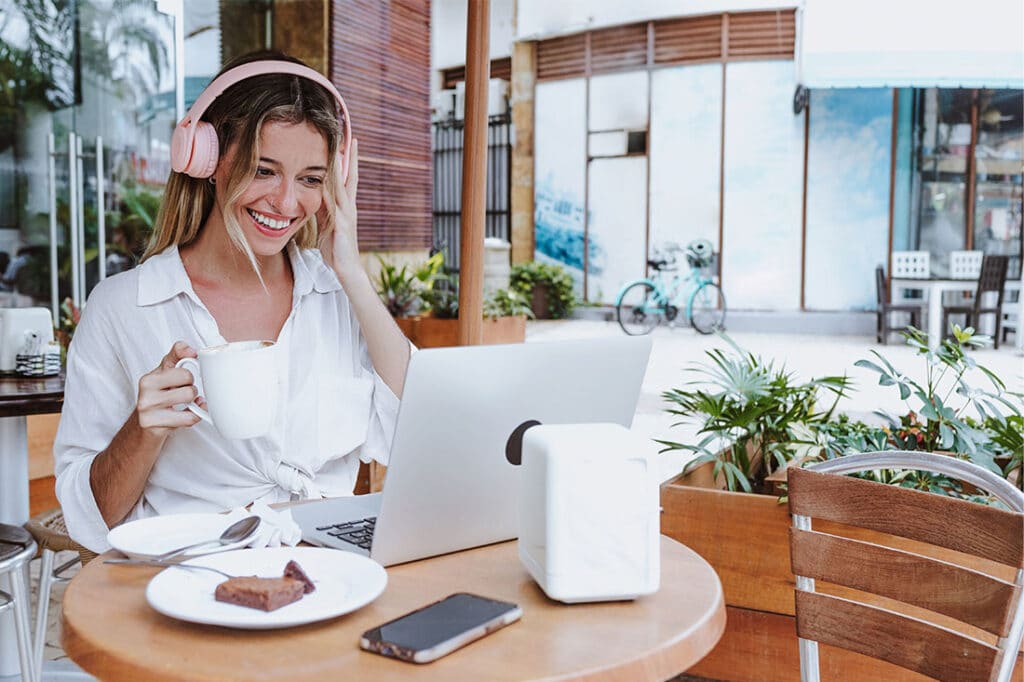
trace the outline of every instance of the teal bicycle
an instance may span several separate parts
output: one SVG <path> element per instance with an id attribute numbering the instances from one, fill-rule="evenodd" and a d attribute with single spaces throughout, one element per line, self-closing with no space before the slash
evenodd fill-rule
<path id="1" fill-rule="evenodd" d="M 628 282 L 622 289 L 616 300 L 616 314 L 619 325 L 628 335 L 641 335 L 649 333 L 663 320 L 674 325 L 684 304 L 685 319 L 700 334 L 710 334 L 724 329 L 726 306 L 724 293 L 707 273 L 714 260 L 713 247 L 708 240 L 695 240 L 686 247 L 685 256 L 691 272 L 684 278 L 677 271 L 669 278 L 664 273 L 676 271 L 676 254 L 684 250 L 677 246 L 668 247 L 666 258 L 647 259 L 647 264 L 653 272 L 652 276 Z"/>

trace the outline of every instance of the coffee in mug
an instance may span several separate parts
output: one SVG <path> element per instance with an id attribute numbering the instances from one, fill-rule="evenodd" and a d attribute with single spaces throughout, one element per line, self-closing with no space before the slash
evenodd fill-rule
<path id="1" fill-rule="evenodd" d="M 275 423 L 279 399 L 280 386 L 277 351 L 273 341 L 239 341 L 198 350 L 198 359 L 185 358 L 176 363 L 176 367 L 184 367 L 192 373 L 199 395 L 205 398 L 207 409 L 200 408 L 194 401 L 184 406 L 204 420 L 213 424 L 223 437 L 233 439 L 247 439 L 266 435 Z"/>

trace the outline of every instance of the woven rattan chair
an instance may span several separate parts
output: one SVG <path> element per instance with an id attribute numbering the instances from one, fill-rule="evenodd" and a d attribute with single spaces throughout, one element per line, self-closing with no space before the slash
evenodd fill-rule
<path id="1" fill-rule="evenodd" d="M 23 681 L 34 682 L 38 680 L 41 667 L 35 665 L 31 654 L 30 597 L 27 567 L 29 562 L 36 553 L 37 545 L 31 536 L 21 527 L 0 523 L 0 576 L 7 576 L 11 586 L 11 595 L 0 590 L 0 613 L 13 608 L 19 660 Z"/>
<path id="2" fill-rule="evenodd" d="M 792 514 L 791 561 L 796 580 L 796 618 L 802 681 L 819 680 L 818 642 L 854 651 L 942 680 L 1000 682 L 1011 680 L 1024 630 L 1024 494 L 998 475 L 955 457 L 917 452 L 875 452 L 849 455 L 788 472 L 789 509 Z M 1004 504 L 1003 508 L 842 475 L 881 469 L 908 469 L 943 474 L 990 494 Z M 825 532 L 812 528 L 812 520 L 832 523 Z M 832 585 L 822 591 L 820 581 Z"/>
<path id="3" fill-rule="evenodd" d="M 98 555 L 72 540 L 68 533 L 62 511 L 56 509 L 39 514 L 24 525 L 34 538 L 39 547 L 41 565 L 37 599 L 36 619 L 32 653 L 37 670 L 41 670 L 46 633 L 51 588 L 53 583 L 65 581 L 64 572 L 80 562 L 83 566 Z M 54 569 L 55 554 L 62 551 L 74 551 L 78 555 Z"/>

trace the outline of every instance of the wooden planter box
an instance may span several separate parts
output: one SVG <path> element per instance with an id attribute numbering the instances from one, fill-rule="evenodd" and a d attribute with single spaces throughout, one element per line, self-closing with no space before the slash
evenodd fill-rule
<path id="1" fill-rule="evenodd" d="M 397 318 L 396 321 L 405 335 L 419 348 L 458 346 L 458 319 L 442 319 L 429 317 Z M 483 344 L 521 343 L 525 341 L 526 323 L 526 316 L 507 316 L 496 318 L 484 318 L 483 323 Z"/>
<path id="2" fill-rule="evenodd" d="M 795 578 L 790 570 L 789 535 L 791 520 L 786 504 L 780 504 L 775 496 L 738 493 L 698 485 L 714 485 L 711 462 L 688 475 L 670 480 L 661 486 L 662 533 L 694 549 L 714 567 L 722 582 L 728 615 L 726 631 L 716 648 L 687 674 L 719 680 L 769 682 L 799 680 L 799 660 L 794 613 Z M 884 662 L 841 649 L 820 646 L 822 679 L 859 680 L 924 681 L 928 678 Z M 922 551 L 922 545 L 909 541 L 895 542 L 889 537 L 867 531 L 842 530 L 845 535 L 875 542 L 884 536 L 891 545 Z M 952 552 L 929 550 L 928 554 L 941 558 L 963 557 Z M 993 565 L 978 559 L 974 566 L 992 570 Z M 828 532 L 831 525 L 817 521 L 814 528 Z M 1024 669 L 1024 654 L 1018 658 L 1017 675 Z M 1013 572 L 1005 569 L 1005 578 L 1013 580 Z"/>

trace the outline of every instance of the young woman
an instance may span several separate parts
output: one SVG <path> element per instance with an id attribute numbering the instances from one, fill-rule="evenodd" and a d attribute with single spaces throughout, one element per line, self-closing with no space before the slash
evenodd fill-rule
<path id="1" fill-rule="evenodd" d="M 349 137 L 343 100 L 323 77 L 285 56 L 265 53 L 241 59 L 224 70 L 174 133 L 171 173 L 151 244 L 139 267 L 102 281 L 91 294 L 69 351 L 64 408 L 55 443 L 57 491 L 71 537 L 94 551 L 105 550 L 107 529 L 127 520 L 163 513 L 221 511 L 259 500 L 270 503 L 300 498 L 352 494 L 360 461 L 386 460 L 411 347 L 380 301 L 360 261 L 356 238 L 357 143 Z M 244 440 L 225 440 L 211 424 L 178 407 L 198 397 L 191 373 L 174 365 L 199 349 L 239 340 L 275 340 L 283 360 L 281 408 L 268 436 Z M 196 127 L 199 119 L 213 127 L 204 132 Z"/>

